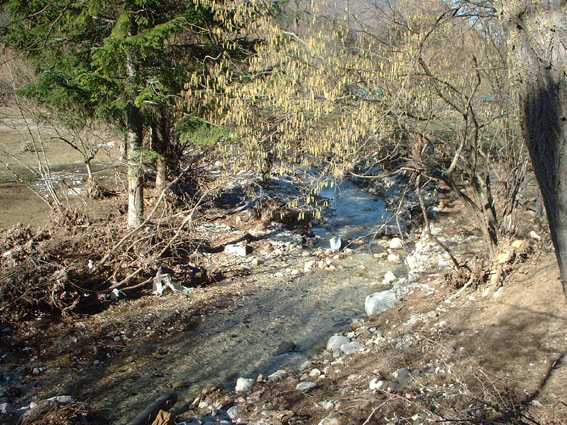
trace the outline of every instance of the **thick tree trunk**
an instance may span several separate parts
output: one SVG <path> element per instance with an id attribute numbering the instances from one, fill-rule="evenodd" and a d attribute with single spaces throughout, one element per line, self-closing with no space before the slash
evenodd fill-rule
<path id="1" fill-rule="evenodd" d="M 567 45 L 567 16 L 564 9 L 567 5 L 565 0 L 541 0 L 537 2 L 525 0 L 510 0 L 502 3 L 513 68 L 518 78 L 520 93 L 520 106 L 522 129 L 545 206 L 552 239 L 560 270 L 560 278 L 567 298 Z"/>
<path id="2" fill-rule="evenodd" d="M 133 104 L 128 105 L 127 120 L 128 166 L 128 228 L 138 227 L 142 220 L 143 214 L 143 171 L 141 157 L 141 152 L 143 133 L 143 127 L 141 115 L 139 109 Z"/>

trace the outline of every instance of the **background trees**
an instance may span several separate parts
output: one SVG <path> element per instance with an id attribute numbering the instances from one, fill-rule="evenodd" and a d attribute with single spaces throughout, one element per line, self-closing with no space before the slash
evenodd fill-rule
<path id="1" fill-rule="evenodd" d="M 394 2 L 352 2 L 347 9 L 322 8 L 301 21 L 293 20 L 289 28 L 281 28 L 268 21 L 258 25 L 266 40 L 257 50 L 241 83 L 227 88 L 222 111 L 218 118 L 224 124 L 233 126 L 240 136 L 239 143 L 228 146 L 229 155 L 268 174 L 273 163 L 280 163 L 280 170 L 301 165 L 324 166 L 324 172 L 342 177 L 362 162 L 401 166 L 416 178 L 421 175 L 443 181 L 462 199 L 481 229 L 489 252 L 495 253 L 501 237 L 513 231 L 517 195 L 525 176 L 525 158 L 508 76 L 504 45 L 500 33 L 482 19 L 472 20 L 464 7 L 439 0 L 423 2 L 401 0 Z"/>
<path id="2" fill-rule="evenodd" d="M 214 1 L 155 1 L 125 0 L 120 2 L 98 1 L 44 1 L 30 2 L 13 0 L 4 3 L 3 9 L 12 19 L 2 29 L 3 40 L 30 60 L 36 68 L 37 81 L 25 87 L 22 93 L 53 109 L 68 126 L 79 127 L 93 117 L 111 124 L 124 135 L 128 148 L 127 158 L 129 203 L 128 208 L 128 226 L 133 227 L 140 223 L 143 212 L 143 164 L 153 159 L 157 162 L 158 187 L 163 189 L 166 176 L 165 164 L 175 159 L 178 123 L 190 112 L 180 102 L 181 91 L 208 79 L 208 65 L 225 55 L 235 57 L 246 54 L 249 44 L 247 38 L 238 35 L 253 13 L 253 6 L 225 7 Z M 147 155 L 151 149 L 155 154 Z"/>
<path id="3" fill-rule="evenodd" d="M 3 28 L 3 39 L 35 63 L 39 79 L 23 93 L 58 111 L 70 126 L 79 126 L 92 117 L 111 123 L 124 133 L 128 142 L 129 226 L 139 225 L 143 207 L 142 165 L 152 160 L 157 164 L 157 187 L 164 188 L 167 165 L 179 154 L 180 132 L 218 125 L 231 127 L 235 136 L 222 142 L 223 153 L 234 167 L 255 167 L 268 177 L 277 163 L 280 170 L 314 164 L 337 176 L 344 176 L 363 161 L 400 164 L 416 178 L 423 176 L 444 181 L 463 201 L 479 224 L 490 254 L 494 254 L 501 239 L 514 230 L 514 213 L 526 170 L 520 130 L 527 144 L 544 199 L 564 282 L 567 272 L 565 221 L 565 131 L 563 123 L 565 106 L 565 1 L 526 2 L 417 0 L 349 1 L 334 7 L 321 3 L 308 7 L 301 1 L 290 2 L 276 20 L 259 2 L 235 5 L 209 0 L 189 2 L 180 0 L 103 2 L 9 1 L 2 6 L 12 19 Z M 508 77 L 510 68 L 517 75 L 521 93 L 519 110 L 514 101 L 514 88 Z"/>

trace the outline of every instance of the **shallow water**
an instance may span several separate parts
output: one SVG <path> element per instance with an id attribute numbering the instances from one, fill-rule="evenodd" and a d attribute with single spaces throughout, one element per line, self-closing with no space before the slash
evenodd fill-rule
<path id="1" fill-rule="evenodd" d="M 387 208 L 385 202 L 369 193 L 362 190 L 350 181 L 343 181 L 340 185 L 332 187 L 328 186 L 319 194 L 329 200 L 330 217 L 321 224 L 313 228 L 313 233 L 320 236 L 326 243 L 331 236 L 339 236 L 344 240 L 354 240 L 361 237 L 367 241 L 371 240 L 386 222 L 390 221 L 393 215 Z"/>

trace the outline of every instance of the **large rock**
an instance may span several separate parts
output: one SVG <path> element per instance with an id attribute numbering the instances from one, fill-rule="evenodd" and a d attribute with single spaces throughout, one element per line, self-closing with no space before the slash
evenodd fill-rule
<path id="1" fill-rule="evenodd" d="M 387 257 L 387 261 L 393 263 L 399 263 L 400 261 L 400 256 L 396 254 L 390 253 Z"/>
<path id="2" fill-rule="evenodd" d="M 394 282 L 397 278 L 397 277 L 392 271 L 388 271 L 384 276 L 384 282 L 389 283 L 390 283 Z"/>
<path id="3" fill-rule="evenodd" d="M 330 244 L 330 251 L 334 253 L 339 251 L 341 247 L 342 243 L 340 236 L 336 236 L 332 238 L 331 238 L 329 242 Z"/>
<path id="4" fill-rule="evenodd" d="M 250 379 L 242 378 L 242 377 L 237 379 L 236 383 L 235 390 L 238 393 L 243 393 L 250 392 L 254 383 L 254 379 Z"/>
<path id="5" fill-rule="evenodd" d="M 296 387 L 296 389 L 303 392 L 308 392 L 316 388 L 317 386 L 317 384 L 313 382 L 306 381 L 299 383 Z"/>
<path id="6" fill-rule="evenodd" d="M 12 412 L 13 410 L 13 406 L 9 403 L 1 403 L 0 406 L 0 414 L 8 414 Z"/>
<path id="7" fill-rule="evenodd" d="M 368 295 L 365 301 L 365 310 L 367 315 L 370 316 L 377 315 L 389 309 L 396 305 L 399 300 L 399 296 L 398 296 L 396 291 L 392 290 L 388 290 Z"/>
<path id="8" fill-rule="evenodd" d="M 362 344 L 357 342 L 350 342 L 341 346 L 341 351 L 346 354 L 351 354 L 357 352 L 363 351 L 366 347 Z"/>
<path id="9" fill-rule="evenodd" d="M 392 238 L 389 242 L 389 248 L 392 249 L 402 249 L 403 247 L 403 243 L 401 239 L 396 237 L 394 238 Z"/>
<path id="10" fill-rule="evenodd" d="M 246 243 L 244 242 L 238 242 L 240 243 L 233 244 L 229 244 L 225 245 L 224 252 L 227 254 L 231 254 L 236 255 L 242 257 L 246 257 L 249 251 L 249 249 Z"/>
<path id="11" fill-rule="evenodd" d="M 237 418 L 239 414 L 239 410 L 237 406 L 233 406 L 227 410 L 227 414 L 231 420 L 232 418 L 233 420 Z"/>
<path id="12" fill-rule="evenodd" d="M 327 344 L 326 349 L 333 352 L 340 351 L 342 345 L 350 343 L 350 339 L 349 338 L 342 335 L 334 335 L 328 340 Z"/>

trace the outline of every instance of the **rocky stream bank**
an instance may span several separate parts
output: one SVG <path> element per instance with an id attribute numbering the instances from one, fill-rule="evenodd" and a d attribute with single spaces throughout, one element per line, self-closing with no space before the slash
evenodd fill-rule
<path id="1" fill-rule="evenodd" d="M 4 328 L 2 339 L 9 340 L 17 331 L 19 343 L 1 349 L 2 422 L 15 423 L 22 414 L 29 419 L 42 408 L 44 419 L 71 404 L 83 422 L 124 424 L 165 391 L 177 391 L 180 399 L 171 410 L 179 424 L 318 424 L 323 425 L 461 423 L 564 423 L 566 413 L 563 359 L 567 343 L 559 286 L 554 282 L 556 269 L 545 244 L 526 239 L 511 244 L 504 261 L 512 270 L 504 284 L 491 288 L 478 279 L 461 291 L 448 254 L 425 235 L 400 238 L 368 230 L 368 222 L 361 219 L 359 229 L 344 229 L 344 220 L 322 222 L 309 237 L 266 222 L 243 209 L 203 228 L 224 242 L 224 252 L 204 254 L 204 261 L 233 270 L 230 277 L 215 285 L 116 302 L 100 313 L 51 322 L 40 320 L 21 329 Z M 460 258 L 483 258 L 480 237 L 457 203 L 445 202 L 431 231 Z M 341 249 L 328 248 L 329 239 L 341 236 Z M 349 206 L 346 213 L 360 216 L 363 209 Z M 376 211 L 376 199 L 366 199 L 368 210 Z"/>

